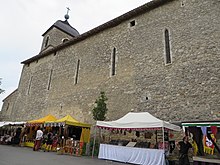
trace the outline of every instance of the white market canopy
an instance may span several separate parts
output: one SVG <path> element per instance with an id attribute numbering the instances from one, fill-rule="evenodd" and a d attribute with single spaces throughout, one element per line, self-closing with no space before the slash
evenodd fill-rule
<path id="1" fill-rule="evenodd" d="M 178 126 L 165 121 L 159 119 L 147 112 L 141 112 L 133 113 L 135 112 L 130 112 L 126 114 L 126 115 L 119 119 L 114 121 L 97 121 L 96 126 L 100 128 L 107 129 L 114 129 L 133 130 L 147 130 L 151 129 L 155 130 L 162 129 L 162 128 L 176 131 L 180 131 L 182 129 Z"/>
<path id="2" fill-rule="evenodd" d="M 14 125 L 12 126 L 18 125 L 22 125 L 26 123 L 27 122 L 15 122 L 3 121 L 4 122 L 0 122 L 0 127 L 6 126 L 9 125 Z"/>

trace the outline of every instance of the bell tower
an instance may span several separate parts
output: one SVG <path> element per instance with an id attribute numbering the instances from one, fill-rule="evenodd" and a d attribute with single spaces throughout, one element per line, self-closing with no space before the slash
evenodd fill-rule
<path id="1" fill-rule="evenodd" d="M 69 17 L 69 12 L 70 10 L 67 6 L 67 14 L 65 14 L 64 18 L 66 19 L 63 21 L 59 20 L 54 23 L 42 36 L 43 36 L 43 40 L 41 48 L 41 52 L 52 48 L 57 46 L 65 42 L 66 42 L 71 39 L 80 35 L 78 31 L 73 27 L 70 25 L 68 21 Z"/>

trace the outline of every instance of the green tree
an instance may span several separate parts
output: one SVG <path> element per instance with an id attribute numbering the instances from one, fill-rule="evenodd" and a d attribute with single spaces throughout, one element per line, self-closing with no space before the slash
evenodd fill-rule
<path id="1" fill-rule="evenodd" d="M 4 90 L 0 88 L 0 94 L 4 92 Z M 1 84 L 1 79 L 3 78 L 0 78 L 0 86 Z"/>
<path id="2" fill-rule="evenodd" d="M 103 92 L 100 92 L 100 95 L 98 99 L 96 99 L 95 104 L 96 102 L 96 106 L 93 108 L 92 113 L 93 111 L 93 119 L 95 120 L 104 121 L 106 118 L 106 114 L 108 109 L 107 108 L 107 104 L 104 102 L 108 100 L 106 96 L 105 97 L 105 92 L 101 91 Z"/>

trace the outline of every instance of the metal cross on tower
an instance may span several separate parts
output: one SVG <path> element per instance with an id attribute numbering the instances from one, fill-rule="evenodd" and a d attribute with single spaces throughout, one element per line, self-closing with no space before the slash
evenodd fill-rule
<path id="1" fill-rule="evenodd" d="M 70 10 L 70 8 L 69 7 L 65 7 L 67 8 L 67 16 Z"/>

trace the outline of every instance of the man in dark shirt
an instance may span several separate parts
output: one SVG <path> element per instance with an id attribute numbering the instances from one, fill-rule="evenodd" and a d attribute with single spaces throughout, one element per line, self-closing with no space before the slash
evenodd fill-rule
<path id="1" fill-rule="evenodd" d="M 189 141 L 188 136 L 186 136 L 182 139 L 184 140 L 177 143 L 177 147 L 179 150 L 180 155 L 179 160 L 179 165 L 190 165 L 188 155 L 188 150 L 193 147 L 192 146 L 188 141 L 188 139 Z"/>

